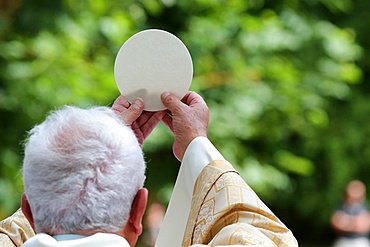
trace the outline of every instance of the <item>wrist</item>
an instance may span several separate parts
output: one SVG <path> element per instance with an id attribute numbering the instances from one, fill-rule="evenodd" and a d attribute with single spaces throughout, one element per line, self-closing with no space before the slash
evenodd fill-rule
<path id="1" fill-rule="evenodd" d="M 183 146 L 184 150 L 184 153 L 188 147 L 193 140 L 199 137 L 203 137 L 207 138 L 207 135 L 205 134 L 199 134 L 201 133 L 197 134 L 199 133 L 195 134 L 189 135 L 186 141 Z"/>

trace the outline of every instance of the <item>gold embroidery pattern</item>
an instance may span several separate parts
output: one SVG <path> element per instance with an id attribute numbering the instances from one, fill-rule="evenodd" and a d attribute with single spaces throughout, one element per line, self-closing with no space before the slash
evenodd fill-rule
<path id="1" fill-rule="evenodd" d="M 214 161 L 204 168 L 198 178 L 194 189 L 191 209 L 186 229 L 183 240 L 182 246 L 187 247 L 191 245 L 194 247 L 199 246 L 241 245 L 246 246 L 298 246 L 296 240 L 289 229 L 275 216 L 238 174 L 228 162 L 224 161 Z"/>
<path id="2" fill-rule="evenodd" d="M 261 240 L 256 238 L 252 233 L 246 230 L 242 227 L 238 227 L 233 233 L 229 240 L 229 245 L 250 245 L 254 244 L 254 245 L 258 244 L 261 245 L 265 243 L 267 241 L 261 241 Z M 244 237 L 247 236 L 248 236 L 248 238 Z"/>
<path id="3" fill-rule="evenodd" d="M 18 247 L 22 245 L 25 241 L 35 235 L 33 230 L 28 221 L 21 210 L 22 209 L 18 209 L 13 215 L 7 218 L 0 222 L 0 242 L 2 247 Z"/>

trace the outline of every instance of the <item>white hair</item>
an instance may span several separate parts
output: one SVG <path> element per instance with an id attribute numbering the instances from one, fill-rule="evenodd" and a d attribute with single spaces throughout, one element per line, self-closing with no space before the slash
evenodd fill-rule
<path id="1" fill-rule="evenodd" d="M 25 155 L 23 165 L 23 177 L 25 193 L 29 202 L 33 216 L 36 232 L 46 232 L 50 234 L 65 233 L 71 233 L 82 230 L 95 230 L 114 233 L 122 230 L 128 219 L 133 201 L 135 196 L 144 183 L 146 166 L 141 148 L 132 130 L 122 122 L 109 107 L 96 107 L 85 109 L 67 106 L 54 112 L 41 124 L 32 129 L 25 146 Z"/>

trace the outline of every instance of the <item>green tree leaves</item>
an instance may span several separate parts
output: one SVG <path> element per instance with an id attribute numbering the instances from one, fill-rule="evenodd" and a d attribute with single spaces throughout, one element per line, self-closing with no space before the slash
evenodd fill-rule
<path id="1" fill-rule="evenodd" d="M 193 58 L 194 78 L 191 89 L 203 95 L 211 110 L 210 139 L 228 160 L 232 162 L 251 186 L 291 226 L 298 237 L 304 240 L 305 229 L 300 228 L 301 224 L 316 230 L 315 235 L 324 238 L 328 230 L 328 221 L 333 207 L 341 199 L 341 190 L 351 178 L 365 179 L 370 169 L 367 163 L 370 158 L 368 135 L 370 134 L 369 121 L 368 87 L 367 83 L 370 67 L 368 60 L 369 40 L 365 21 L 368 16 L 366 0 L 352 2 L 347 0 L 329 1 L 251 1 L 241 0 L 219 1 L 154 0 L 136 1 L 82 1 L 60 0 L 46 4 L 42 1 L 9 1 L 8 7 L 1 7 L 0 30 L 0 140 L 0 218 L 7 216 L 19 206 L 22 189 L 19 171 L 22 158 L 21 142 L 27 130 L 44 119 L 46 113 L 64 104 L 72 104 L 84 107 L 91 105 L 110 105 L 119 93 L 113 78 L 113 63 L 120 47 L 132 34 L 147 28 L 160 28 L 173 32 L 186 44 Z M 152 200 L 167 200 L 179 166 L 171 153 L 172 136 L 164 126 L 160 125 L 149 138 L 144 147 L 148 164 L 147 185 L 151 191 Z"/>

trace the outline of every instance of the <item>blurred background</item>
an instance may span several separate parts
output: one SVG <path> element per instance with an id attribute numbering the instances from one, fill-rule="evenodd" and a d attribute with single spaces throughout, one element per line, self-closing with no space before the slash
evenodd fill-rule
<path id="1" fill-rule="evenodd" d="M 164 29 L 178 36 L 188 48 L 192 56 L 194 67 L 194 77 L 191 89 L 203 95 L 211 110 L 209 137 L 222 154 L 239 170 L 242 176 L 267 204 L 295 234 L 301 246 L 330 246 L 335 237 L 330 225 L 330 217 L 342 198 L 344 188 L 350 180 L 359 179 L 369 186 L 370 162 L 370 105 L 368 99 L 370 92 L 369 28 L 370 18 L 370 3 L 366 0 L 222 0 L 144 0 L 140 1 L 62 0 L 0 0 L 0 219 L 7 217 L 19 207 L 22 190 L 21 172 L 22 156 L 22 142 L 31 127 L 44 120 L 47 112 L 65 104 L 71 104 L 83 107 L 94 105 L 110 105 L 119 94 L 113 75 L 113 67 L 116 54 L 123 43 L 135 33 L 148 28 Z M 161 123 L 143 146 L 148 165 L 146 186 L 150 191 L 150 203 L 167 205 L 180 163 L 173 157 L 171 147 L 174 138 Z M 159 207 L 158 218 L 163 214 L 163 208 Z"/>

